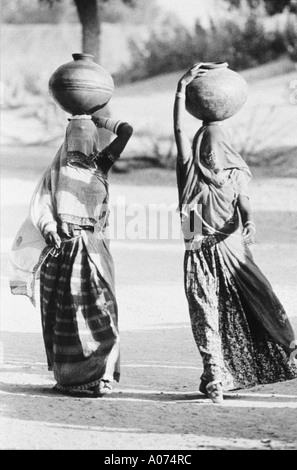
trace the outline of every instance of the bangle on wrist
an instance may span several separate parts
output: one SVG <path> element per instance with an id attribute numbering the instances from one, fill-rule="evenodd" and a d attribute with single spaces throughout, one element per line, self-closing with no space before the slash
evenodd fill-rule
<path id="1" fill-rule="evenodd" d="M 253 221 L 249 220 L 245 222 L 244 225 L 245 226 L 250 224 L 255 225 L 255 223 Z"/>
<path id="2" fill-rule="evenodd" d="M 102 117 L 98 118 L 95 118 L 94 116 L 93 120 L 95 124 L 97 127 L 106 129 L 116 134 L 120 125 L 124 122 L 120 120 L 117 120 L 119 121 L 109 118 Z"/>
<path id="3" fill-rule="evenodd" d="M 178 98 L 185 98 L 185 96 L 186 96 L 184 92 L 176 92 L 176 95 L 174 95 Z"/>
<path id="4" fill-rule="evenodd" d="M 244 227 L 248 226 L 249 225 L 254 226 L 252 227 L 256 228 L 256 224 L 252 221 L 247 221 L 246 223 L 245 221 Z"/>

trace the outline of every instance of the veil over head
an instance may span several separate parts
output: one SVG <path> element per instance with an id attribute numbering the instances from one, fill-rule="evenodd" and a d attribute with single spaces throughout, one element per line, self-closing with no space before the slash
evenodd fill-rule
<path id="1" fill-rule="evenodd" d="M 69 123 L 66 130 L 65 141 L 67 149 L 67 152 L 79 152 L 87 156 L 98 150 L 99 146 L 99 134 L 98 129 L 94 123 L 91 119 L 72 119 Z"/>
<path id="2" fill-rule="evenodd" d="M 182 163 L 177 159 L 177 176 L 179 196 L 179 209 L 182 210 L 182 206 L 190 204 L 194 201 L 205 186 L 211 184 L 219 188 L 222 184 L 221 180 L 214 171 L 202 164 L 202 159 L 214 153 L 221 169 L 238 169 L 243 170 L 248 183 L 252 176 L 248 166 L 241 156 L 232 146 L 230 142 L 229 132 L 221 122 L 213 122 L 211 123 L 203 123 L 203 125 L 198 131 L 193 139 L 192 152 L 192 156 L 186 163 Z"/>
<path id="3" fill-rule="evenodd" d="M 203 163 L 204 158 L 210 158 L 213 154 L 218 162 L 218 166 L 222 169 L 234 169 L 234 168 L 243 170 L 248 180 L 250 180 L 252 176 L 249 167 L 238 152 L 231 146 L 229 133 L 225 126 L 219 122 L 203 124 L 203 126 L 197 133 L 194 138 L 193 145 L 193 151 L 195 159 L 195 162 L 203 178 L 208 183 L 212 183 L 219 187 L 220 181 L 214 171 L 206 167 Z"/>
<path id="4" fill-rule="evenodd" d="M 108 201 L 106 197 L 108 185 L 106 177 L 99 171 L 92 158 L 99 150 L 99 134 L 98 129 L 92 119 L 72 119 L 67 126 L 64 143 L 59 152 L 56 166 L 55 181 L 51 187 L 55 187 L 55 193 L 56 213 L 60 222 L 73 223 L 81 225 L 96 225 L 101 217 L 103 205 Z"/>

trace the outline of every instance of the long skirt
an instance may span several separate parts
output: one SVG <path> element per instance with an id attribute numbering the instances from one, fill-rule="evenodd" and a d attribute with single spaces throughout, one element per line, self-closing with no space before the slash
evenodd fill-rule
<path id="1" fill-rule="evenodd" d="M 45 348 L 47 356 L 49 369 L 53 371 L 57 383 L 56 387 L 65 391 L 73 391 L 86 390 L 98 384 L 101 379 L 118 381 L 120 376 L 119 367 L 119 340 L 116 299 L 109 286 L 100 274 L 97 268 L 90 258 L 82 237 L 80 236 L 63 242 L 60 248 L 55 255 L 50 255 L 42 266 L 40 276 L 40 291 L 42 326 Z"/>
<path id="2" fill-rule="evenodd" d="M 209 383 L 215 381 L 221 382 L 224 390 L 230 390 L 238 388 L 246 388 L 261 384 L 273 383 L 297 378 L 297 367 L 290 362 L 288 354 L 283 345 L 276 341 L 267 330 L 261 319 L 266 315 L 270 318 L 272 332 L 274 321 L 276 330 L 281 328 L 280 324 L 290 332 L 290 326 L 283 308 L 269 286 L 268 282 L 260 270 L 256 270 L 252 262 L 245 261 L 244 269 L 246 273 L 253 272 L 252 282 L 256 284 L 265 303 L 265 296 L 279 306 L 277 310 L 269 311 L 269 302 L 267 302 L 267 311 L 258 316 L 255 313 L 255 305 L 259 308 L 260 302 L 243 292 L 244 286 L 238 282 L 236 274 L 232 273 L 226 263 L 226 248 L 220 240 L 214 236 L 205 236 L 199 247 L 195 247 L 186 251 L 184 261 L 185 287 L 186 296 L 188 301 L 192 332 L 203 361 L 203 373 L 201 377 L 201 390 Z"/>

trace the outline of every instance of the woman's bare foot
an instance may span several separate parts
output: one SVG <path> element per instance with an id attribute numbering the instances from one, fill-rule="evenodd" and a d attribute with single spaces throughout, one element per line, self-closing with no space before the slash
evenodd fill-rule
<path id="1" fill-rule="evenodd" d="M 222 404 L 223 402 L 223 389 L 221 383 L 215 382 L 210 382 L 206 387 L 207 395 L 212 401 L 213 403 L 218 404 Z"/>

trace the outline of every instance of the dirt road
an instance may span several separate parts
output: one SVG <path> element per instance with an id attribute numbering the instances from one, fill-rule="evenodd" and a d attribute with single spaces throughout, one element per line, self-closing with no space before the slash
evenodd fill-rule
<path id="1" fill-rule="evenodd" d="M 2 198 L 1 339 L 4 351 L 0 387 L 0 449 L 75 449 L 128 450 L 157 449 L 161 450 L 230 449 L 297 449 L 297 380 L 225 394 L 224 406 L 216 406 L 197 392 L 202 365 L 192 337 L 182 285 L 182 269 L 183 247 L 179 240 L 116 240 L 111 243 L 115 261 L 122 347 L 122 377 L 112 396 L 102 399 L 65 397 L 54 393 L 52 376 L 46 368 L 38 309 L 34 309 L 27 299 L 12 296 L 8 290 L 7 277 L 7 265 L 8 251 L 15 232 L 24 216 L 34 183 L 9 173 L 2 181 Z M 286 308 L 297 330 L 296 298 L 297 261 L 296 256 L 296 179 L 280 179 L 257 180 L 252 184 L 251 190 L 258 230 L 258 241 L 254 248 L 255 258 L 271 282 Z M 145 205 L 160 201 L 170 204 L 176 200 L 176 189 L 172 186 L 160 187 L 125 185 L 114 180 L 111 189 L 113 205 L 118 196 L 124 196 L 126 205 L 136 201 Z"/>

